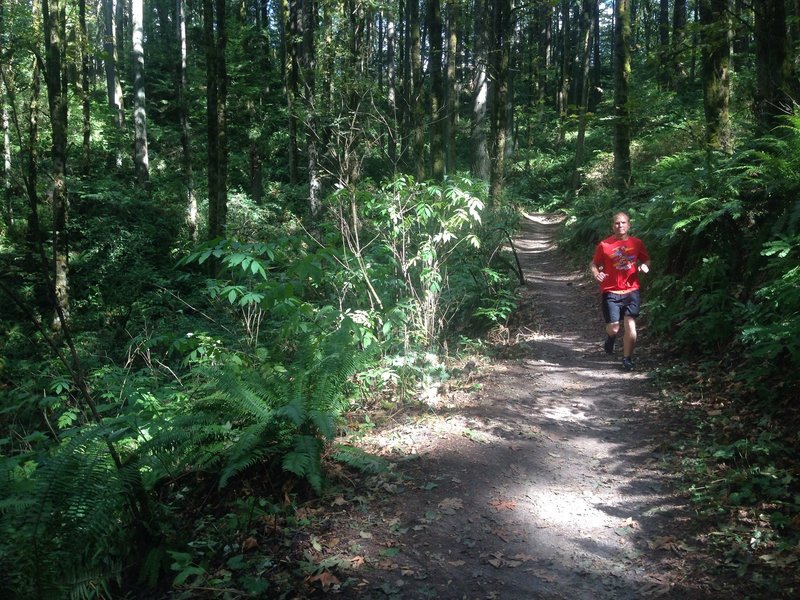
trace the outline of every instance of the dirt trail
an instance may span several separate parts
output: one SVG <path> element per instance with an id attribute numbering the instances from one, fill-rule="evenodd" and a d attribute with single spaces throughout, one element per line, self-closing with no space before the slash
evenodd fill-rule
<path id="1" fill-rule="evenodd" d="M 583 271 L 573 272 L 563 262 L 553 241 L 560 223 L 549 215 L 527 215 L 516 244 L 527 282 L 509 346 L 509 357 L 476 368 L 468 383 L 481 385 L 476 393 L 453 389 L 425 415 L 407 417 L 361 441 L 369 450 L 380 450 L 394 462 L 398 480 L 374 479 L 375 493 L 366 498 L 339 499 L 349 520 L 334 527 L 338 547 L 348 544 L 355 568 L 339 596 L 354 598 L 445 598 L 554 599 L 715 598 L 727 587 L 690 566 L 697 554 L 680 532 L 689 521 L 687 509 L 673 491 L 658 452 L 670 431 L 658 421 L 654 393 L 646 378 L 648 362 L 646 343 L 640 347 L 636 372 L 622 371 L 619 352 L 612 358 L 601 350 L 602 330 L 594 282 Z"/>

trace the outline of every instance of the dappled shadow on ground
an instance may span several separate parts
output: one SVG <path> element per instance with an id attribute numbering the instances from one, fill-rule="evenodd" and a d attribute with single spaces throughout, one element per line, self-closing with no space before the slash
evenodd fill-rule
<path id="1" fill-rule="evenodd" d="M 670 423 L 660 414 L 645 371 L 622 372 L 617 357 L 608 356 L 601 350 L 602 329 L 594 286 L 582 273 L 566 268 L 553 242 L 557 221 L 549 216 L 530 216 L 516 245 L 526 277 L 519 310 L 501 360 L 482 367 L 470 381 L 471 393 L 455 390 L 420 414 L 405 414 L 357 443 L 392 460 L 394 477 L 376 477 L 360 498 L 341 498 L 342 518 L 334 528 L 335 547 L 354 559 L 338 576 L 347 583 L 328 590 L 349 598 L 439 598 L 568 599 L 715 598 L 731 593 L 731 586 L 706 563 L 684 525 L 694 517 L 683 499 L 675 495 L 669 473 L 663 469 L 661 450 L 671 437 Z"/>

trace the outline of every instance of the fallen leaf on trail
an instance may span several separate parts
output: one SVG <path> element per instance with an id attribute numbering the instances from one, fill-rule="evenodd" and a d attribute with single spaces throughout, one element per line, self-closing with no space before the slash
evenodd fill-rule
<path id="1" fill-rule="evenodd" d="M 502 567 L 503 563 L 504 562 L 500 559 L 489 559 L 488 562 L 489 564 L 498 569 Z"/>
<path id="2" fill-rule="evenodd" d="M 488 504 L 493 507 L 497 510 L 505 509 L 515 511 L 517 502 L 515 500 L 507 499 L 497 499 L 489 502 Z"/>
<path id="3" fill-rule="evenodd" d="M 338 585 L 342 582 L 334 575 L 328 571 L 324 571 L 317 575 L 310 577 L 308 581 L 312 583 L 317 582 L 321 584 L 323 591 L 327 591 L 333 586 Z"/>
<path id="4" fill-rule="evenodd" d="M 352 557 L 349 561 L 352 568 L 357 569 L 365 565 L 365 558 L 362 556 L 354 556 L 356 557 Z"/>
<path id="5" fill-rule="evenodd" d="M 554 458 L 561 458 L 563 457 L 559 454 L 551 452 L 548 452 L 548 455 Z"/>
<path id="6" fill-rule="evenodd" d="M 374 536 L 372 534 L 368 532 L 361 531 L 360 530 L 359 535 L 362 539 L 370 539 Z"/>
<path id="7" fill-rule="evenodd" d="M 438 508 L 442 510 L 446 514 L 454 514 L 456 510 L 459 510 L 463 508 L 463 501 L 458 498 L 445 498 L 438 504 Z"/>
<path id="8" fill-rule="evenodd" d="M 531 561 L 535 560 L 535 558 L 529 555 L 520 553 L 513 556 L 510 558 L 513 560 L 525 562 L 527 561 Z"/>
<path id="9" fill-rule="evenodd" d="M 257 540 L 252 537 L 248 537 L 243 541 L 241 546 L 242 552 L 247 552 L 258 549 L 259 544 Z"/>
<path id="10" fill-rule="evenodd" d="M 461 560 L 458 560 L 454 561 L 448 561 L 448 565 L 455 567 L 459 567 L 464 565 L 466 561 Z"/>
<path id="11" fill-rule="evenodd" d="M 344 496 L 337 496 L 331 503 L 332 506 L 341 506 L 345 505 L 349 502 L 342 497 Z"/>

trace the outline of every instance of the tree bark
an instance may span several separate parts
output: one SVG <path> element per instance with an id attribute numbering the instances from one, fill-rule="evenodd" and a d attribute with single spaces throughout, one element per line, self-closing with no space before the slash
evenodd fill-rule
<path id="1" fill-rule="evenodd" d="M 659 37 L 659 46 L 658 50 L 659 62 L 659 82 L 663 88 L 668 88 L 670 81 L 670 37 L 669 0 L 660 0 L 659 7 L 658 29 Z"/>
<path id="2" fill-rule="evenodd" d="M 493 146 L 490 156 L 490 174 L 489 197 L 491 202 L 496 203 L 500 201 L 504 181 L 508 118 L 507 106 L 510 92 L 510 53 L 513 36 L 511 13 L 511 0 L 496 0 L 493 7 L 492 30 L 490 53 L 490 73 L 493 80 L 491 109 L 492 115 L 491 121 Z"/>
<path id="3" fill-rule="evenodd" d="M 783 0 L 761 0 L 754 4 L 755 14 L 756 76 L 756 88 L 754 104 L 756 118 L 761 130 L 769 130 L 781 124 L 783 117 L 793 113 L 793 93 L 797 89 L 791 89 L 792 73 L 792 65 L 789 58 L 785 4 Z"/>
<path id="4" fill-rule="evenodd" d="M 317 113 L 315 104 L 316 82 L 316 63 L 314 37 L 315 33 L 315 14 L 313 0 L 299 0 L 301 4 L 300 11 L 300 25 L 302 36 L 301 68 L 302 86 L 302 95 L 306 116 L 304 122 L 307 148 L 309 187 L 309 208 L 312 222 L 316 223 L 322 210 L 322 182 L 319 164 L 319 145 L 317 135 Z"/>
<path id="5" fill-rule="evenodd" d="M 685 52 L 684 43 L 685 45 L 687 18 L 687 0 L 675 0 L 673 7 L 672 34 L 670 58 L 671 69 L 670 78 L 670 85 L 673 90 L 679 91 L 681 88 L 686 76 L 684 60 Z"/>
<path id="6" fill-rule="evenodd" d="M 90 158 L 91 124 L 91 108 L 89 88 L 90 81 L 89 64 L 89 45 L 86 15 L 86 0 L 79 0 L 79 25 L 78 29 L 79 37 L 81 69 L 80 76 L 80 94 L 82 110 L 82 144 L 80 168 L 83 175 L 88 173 Z"/>
<path id="7" fill-rule="evenodd" d="M 421 37 L 419 15 L 419 6 L 417 0 L 409 0 L 410 59 L 411 63 L 411 102 L 410 106 L 411 114 L 413 168 L 417 181 L 425 180 L 425 171 L 424 148 L 425 144 L 423 123 L 424 119 L 424 99 Z"/>
<path id="8" fill-rule="evenodd" d="M 706 147 L 710 150 L 720 150 L 728 153 L 732 148 L 729 109 L 730 87 L 729 73 L 730 51 L 730 23 L 728 11 L 728 0 L 699 0 L 699 12 L 701 25 L 703 86 L 704 92 L 704 108 L 706 124 Z"/>
<path id="9" fill-rule="evenodd" d="M 397 148 L 398 126 L 397 95 L 397 78 L 395 65 L 396 45 L 396 23 L 395 16 L 390 13 L 387 16 L 386 28 L 387 32 L 387 67 L 388 71 L 387 76 L 388 87 L 387 92 L 389 117 L 387 130 L 388 138 L 388 156 L 393 168 L 393 172 L 397 172 Z"/>
<path id="10" fill-rule="evenodd" d="M 474 19 L 475 27 L 474 31 L 475 61 L 472 86 L 473 91 L 472 102 L 471 142 L 472 152 L 472 163 L 471 172 L 474 177 L 489 181 L 491 171 L 488 146 L 488 127 L 489 123 L 487 118 L 489 94 L 488 65 L 488 8 L 486 0 L 478 0 Z"/>
<path id="11" fill-rule="evenodd" d="M 104 58 L 108 104 L 112 114 L 116 137 L 113 145 L 114 153 L 112 160 L 118 169 L 122 164 L 122 138 L 125 121 L 124 116 L 124 103 L 118 68 L 117 22 L 117 4 L 123 0 L 103 0 L 104 26 L 105 31 L 104 42 Z"/>
<path id="12" fill-rule="evenodd" d="M 586 128 L 589 94 L 589 71 L 590 55 L 592 46 L 593 26 L 594 21 L 593 16 L 595 0 L 583 0 L 581 13 L 580 30 L 581 69 L 580 74 L 581 79 L 580 86 L 582 93 L 580 100 L 578 132 L 576 143 L 575 162 L 573 173 L 572 188 L 573 193 L 577 193 L 581 183 L 581 170 L 584 161 Z"/>
<path id="13" fill-rule="evenodd" d="M 630 40 L 631 25 L 630 0 L 616 0 L 615 17 L 615 37 L 614 44 L 616 61 L 614 67 L 615 74 L 614 78 L 615 84 L 614 172 L 616 187 L 620 194 L 624 196 L 632 183 L 632 172 L 630 146 L 631 141 L 629 95 L 629 80 L 631 69 Z"/>
<path id="14" fill-rule="evenodd" d="M 278 0 L 281 12 L 282 32 L 282 44 L 283 68 L 288 118 L 288 139 L 287 155 L 289 183 L 294 184 L 299 183 L 299 150 L 298 135 L 297 102 L 299 82 L 297 59 L 297 45 L 294 40 L 298 34 L 298 25 L 292 17 L 293 13 L 288 0 Z"/>
<path id="15" fill-rule="evenodd" d="M 460 21 L 460 8 L 456 0 L 447 0 L 448 45 L 447 58 L 447 86 L 446 95 L 447 101 L 445 127 L 445 138 L 446 172 L 452 175 L 456 170 L 456 130 L 458 119 L 458 105 L 459 87 L 457 78 L 456 59 L 458 52 L 458 25 Z"/>
<path id="16" fill-rule="evenodd" d="M 144 57 L 143 0 L 132 0 L 131 10 L 132 22 L 132 50 L 134 79 L 133 83 L 134 95 L 134 163 L 137 180 L 140 187 L 146 188 L 149 180 L 149 159 L 147 129 L 146 92 L 144 78 Z"/>
<path id="17" fill-rule="evenodd" d="M 444 146 L 443 142 L 444 108 L 444 87 L 442 65 L 443 31 L 440 0 L 428 0 L 428 24 L 430 53 L 428 59 L 431 78 L 430 123 L 429 127 L 430 135 L 431 173 L 434 180 L 439 181 L 443 178 L 445 170 Z"/>
<path id="18" fill-rule="evenodd" d="M 55 308 L 52 323 L 53 330 L 62 330 L 62 320 L 69 321 L 69 273 L 67 228 L 69 209 L 66 174 L 68 117 L 67 74 L 66 0 L 46 0 L 42 2 L 45 44 L 46 81 L 52 138 L 51 147 L 52 166 L 51 170 L 52 184 L 49 194 L 52 202 L 53 220 L 53 252 Z"/>
<path id="19" fill-rule="evenodd" d="M 208 239 L 216 239 L 224 236 L 227 222 L 227 137 L 226 108 L 227 86 L 226 46 L 227 42 L 225 0 L 204 0 L 204 38 L 206 49 L 207 89 L 206 105 L 208 140 Z"/>
<path id="20" fill-rule="evenodd" d="M 176 0 L 176 24 L 179 53 L 177 85 L 178 108 L 181 132 L 182 162 L 184 185 L 184 201 L 186 208 L 186 221 L 190 240 L 197 241 L 197 202 L 194 187 L 191 126 L 189 115 L 187 95 L 188 91 L 188 80 L 187 67 L 188 55 L 186 29 L 186 0 Z"/>

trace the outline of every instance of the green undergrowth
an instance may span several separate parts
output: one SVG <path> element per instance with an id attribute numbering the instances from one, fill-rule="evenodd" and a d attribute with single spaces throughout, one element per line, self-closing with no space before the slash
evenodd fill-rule
<path id="1" fill-rule="evenodd" d="M 698 518 L 694 523 L 695 540 L 720 557 L 720 564 L 736 573 L 743 583 L 766 592 L 780 588 L 783 595 L 793 588 L 800 590 L 795 575 L 800 556 L 800 457 L 797 450 L 800 438 L 794 424 L 800 416 L 796 408 L 778 415 L 770 413 L 770 407 L 741 392 L 715 362 L 667 367 L 659 371 L 653 383 L 664 392 L 663 417 L 670 422 L 680 421 L 669 449 L 673 468 L 681 475 L 681 486 Z"/>

